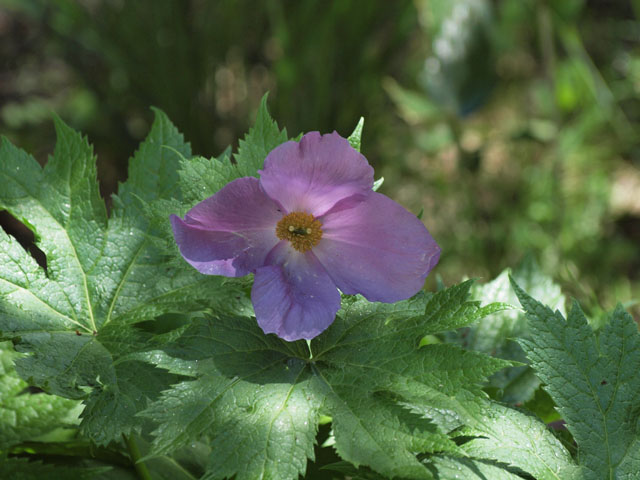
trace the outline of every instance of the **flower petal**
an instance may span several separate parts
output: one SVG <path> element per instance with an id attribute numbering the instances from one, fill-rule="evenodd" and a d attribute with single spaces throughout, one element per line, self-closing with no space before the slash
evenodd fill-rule
<path id="1" fill-rule="evenodd" d="M 283 214 L 277 205 L 261 190 L 258 179 L 251 177 L 236 179 L 227 185 L 217 193 L 196 205 L 187 213 L 184 220 L 174 215 L 170 217 L 176 242 L 184 259 L 202 273 L 230 276 L 243 276 L 263 265 L 267 254 L 279 241 L 275 233 L 275 226 Z"/>
<path id="2" fill-rule="evenodd" d="M 411 297 L 421 289 L 428 274 L 438 261 L 441 250 L 420 220 L 401 206 L 384 195 L 373 192 L 365 200 L 348 209 L 337 209 L 320 218 L 323 224 L 323 237 L 313 251 L 339 289 L 346 294 L 360 293 L 371 301 L 394 302 Z"/>
<path id="3" fill-rule="evenodd" d="M 314 338 L 322 332 L 333 322 L 340 307 L 340 295 L 332 281 L 311 252 L 303 254 L 292 249 L 287 241 L 282 241 L 268 257 L 275 257 L 276 264 L 264 266 L 256 270 L 251 297 L 258 323 L 265 333 L 273 333 L 288 341 Z"/>
<path id="4" fill-rule="evenodd" d="M 303 136 L 299 143 L 291 141 L 282 144 L 269 153 L 265 161 L 263 170 L 259 171 L 261 184 L 267 194 L 290 212 L 299 211 L 310 213 L 317 217 L 325 213 L 340 200 L 355 195 L 367 195 L 373 184 L 373 170 L 365 158 L 350 145 L 348 141 L 336 133 L 321 135 L 317 132 L 311 132 Z"/>

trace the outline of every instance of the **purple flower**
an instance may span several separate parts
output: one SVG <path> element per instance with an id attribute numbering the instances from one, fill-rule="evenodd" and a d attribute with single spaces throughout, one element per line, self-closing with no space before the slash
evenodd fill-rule
<path id="1" fill-rule="evenodd" d="M 311 131 L 298 142 L 289 141 L 272 150 L 265 160 L 259 179 L 250 176 L 234 180 L 214 195 L 194 206 L 183 219 L 170 215 L 175 239 L 185 260 L 202 273 L 235 277 L 255 273 L 251 297 L 258 323 L 265 333 L 274 333 L 288 341 L 314 338 L 332 323 L 340 306 L 339 288 L 345 294 L 359 293 L 371 301 L 394 302 L 411 297 L 422 288 L 425 278 L 438 261 L 440 249 L 420 220 L 388 197 L 373 191 L 373 170 L 364 156 L 351 147 L 347 140 L 335 133 L 324 135 Z"/>

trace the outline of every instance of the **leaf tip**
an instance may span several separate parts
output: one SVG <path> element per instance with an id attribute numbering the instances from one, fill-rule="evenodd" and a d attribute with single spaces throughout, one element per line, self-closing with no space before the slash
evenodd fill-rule
<path id="1" fill-rule="evenodd" d="M 359 152 L 361 147 L 361 139 L 364 123 L 364 117 L 361 116 L 356 126 L 351 134 L 348 138 L 348 140 L 352 147 Z"/>

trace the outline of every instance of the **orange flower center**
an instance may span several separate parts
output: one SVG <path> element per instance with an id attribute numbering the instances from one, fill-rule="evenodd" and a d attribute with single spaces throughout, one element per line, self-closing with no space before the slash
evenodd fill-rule
<path id="1" fill-rule="evenodd" d="M 322 236 L 322 223 L 311 214 L 302 212 L 293 212 L 284 216 L 278 223 L 276 227 L 276 234 L 280 240 L 289 240 L 293 247 L 300 252 L 305 252 L 317 245 Z"/>

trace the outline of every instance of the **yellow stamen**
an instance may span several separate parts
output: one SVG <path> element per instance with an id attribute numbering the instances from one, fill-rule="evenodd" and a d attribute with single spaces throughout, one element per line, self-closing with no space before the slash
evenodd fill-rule
<path id="1" fill-rule="evenodd" d="M 305 252 L 317 245 L 322 236 L 322 223 L 311 214 L 302 212 L 293 212 L 284 216 L 278 223 L 276 227 L 276 234 L 280 240 L 289 240 L 293 247 L 300 252 Z"/>

